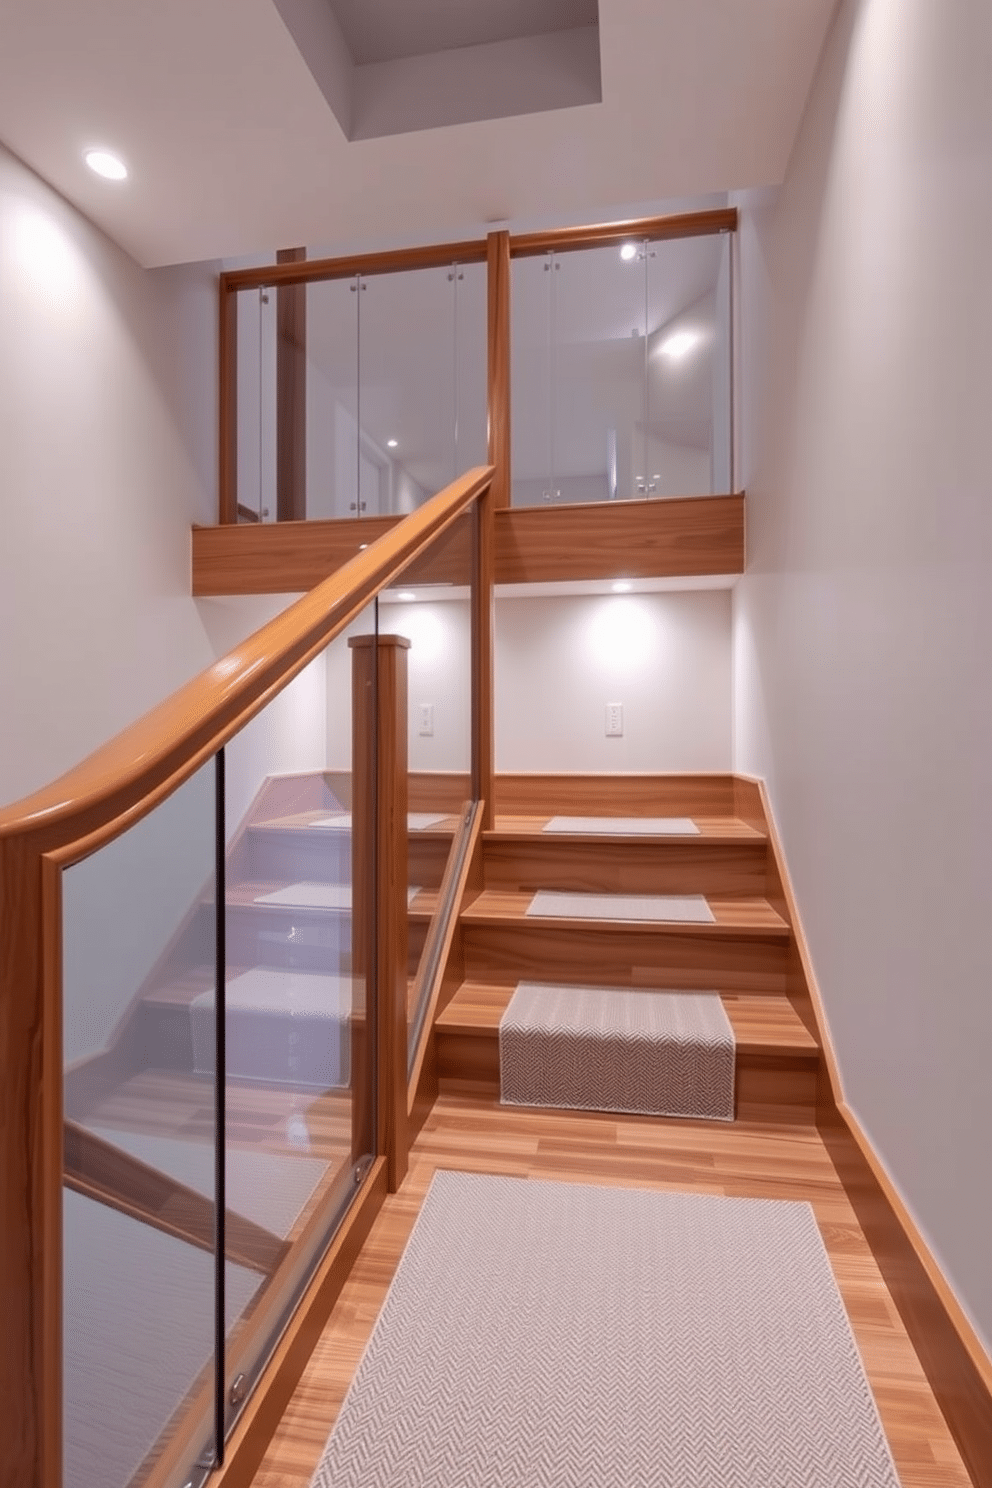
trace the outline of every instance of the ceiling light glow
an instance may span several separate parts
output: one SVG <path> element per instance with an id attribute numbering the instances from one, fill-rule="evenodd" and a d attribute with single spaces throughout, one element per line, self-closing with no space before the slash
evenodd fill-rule
<path id="1" fill-rule="evenodd" d="M 660 346 L 660 352 L 674 360 L 679 360 L 697 345 L 700 339 L 699 332 L 684 330 L 675 332 L 666 339 Z"/>
<path id="2" fill-rule="evenodd" d="M 636 258 L 638 249 L 636 243 L 625 243 L 620 250 L 621 259 L 626 262 L 629 262 Z"/>
<path id="3" fill-rule="evenodd" d="M 398 447 L 398 440 L 394 438 L 389 438 L 386 442 L 387 448 L 394 449 Z"/>
<path id="4" fill-rule="evenodd" d="M 619 594 L 631 592 L 633 586 L 630 580 L 618 580 L 612 584 L 612 591 Z"/>
<path id="5" fill-rule="evenodd" d="M 97 149 L 93 149 L 86 152 L 85 161 L 90 169 L 105 179 L 117 181 L 126 179 L 128 175 L 127 169 L 123 162 L 116 156 L 109 152 Z"/>
<path id="6" fill-rule="evenodd" d="M 416 601 L 417 595 L 411 591 L 406 590 L 398 592 L 397 597 L 399 601 L 409 602 Z"/>

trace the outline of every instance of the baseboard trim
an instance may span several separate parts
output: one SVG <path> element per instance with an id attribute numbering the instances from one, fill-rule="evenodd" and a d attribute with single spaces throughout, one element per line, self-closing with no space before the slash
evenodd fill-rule
<path id="1" fill-rule="evenodd" d="M 975 1487 L 992 1488 L 992 1363 L 867 1136 L 846 1101 L 821 998 L 765 784 L 740 777 L 759 789 L 772 860 L 769 867 L 793 930 L 795 952 L 790 969 L 789 997 L 808 1023 L 811 1018 L 823 1055 L 817 1099 L 816 1124 Z"/>

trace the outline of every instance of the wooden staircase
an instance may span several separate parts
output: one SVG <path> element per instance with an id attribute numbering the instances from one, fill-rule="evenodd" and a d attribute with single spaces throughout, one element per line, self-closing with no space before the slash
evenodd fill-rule
<path id="1" fill-rule="evenodd" d="M 435 1020 L 437 1074 L 443 1092 L 499 1097 L 498 1023 L 519 980 L 564 984 L 714 991 L 719 992 L 736 1037 L 736 1119 L 806 1125 L 814 1121 L 820 1055 L 817 1040 L 789 996 L 793 937 L 757 790 L 731 777 L 657 777 L 653 791 L 646 779 L 545 777 L 545 808 L 536 809 L 534 782 L 510 777 L 503 781 L 504 807 L 482 839 L 479 885 L 463 907 L 460 924 L 464 978 Z M 705 894 L 715 919 L 713 924 L 664 924 L 531 918 L 525 910 L 538 889 L 613 894 Z M 629 836 L 618 827 L 616 834 L 549 835 L 542 830 L 553 812 L 575 815 L 688 816 L 699 829 L 698 835 Z"/>

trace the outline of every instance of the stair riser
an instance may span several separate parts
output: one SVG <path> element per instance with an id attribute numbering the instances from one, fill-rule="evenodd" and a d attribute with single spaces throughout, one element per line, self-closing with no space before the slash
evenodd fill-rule
<path id="1" fill-rule="evenodd" d="M 244 877 L 253 882 L 286 882 L 305 881 L 351 883 L 351 835 L 299 829 L 274 830 L 267 829 L 250 832 Z M 411 834 L 408 845 L 408 881 L 423 888 L 436 888 L 440 884 L 452 839 L 433 839 Z"/>
<path id="2" fill-rule="evenodd" d="M 466 979 L 514 983 L 520 979 L 584 985 L 676 987 L 690 989 L 786 994 L 788 943 L 781 939 L 724 935 L 681 935 L 674 931 L 636 933 L 599 924 L 594 928 L 560 928 L 509 921 L 493 926 L 462 923 Z"/>
<path id="3" fill-rule="evenodd" d="M 651 843 L 630 839 L 623 842 L 584 842 L 550 838 L 485 842 L 484 871 L 486 888 L 515 891 L 532 891 L 543 888 L 567 891 L 635 894 L 696 893 L 735 896 L 763 896 L 766 891 L 766 847 L 764 842 L 707 845 L 703 842 Z"/>
<path id="4" fill-rule="evenodd" d="M 751 1055 L 738 1051 L 735 1066 L 735 1118 L 739 1121 L 768 1121 L 791 1124 L 812 1124 L 815 1119 L 816 1091 L 819 1056 L 773 1056 Z M 480 1098 L 500 1099 L 498 1035 L 471 1036 L 437 1031 L 438 1074 L 442 1093 L 471 1095 Z M 618 1112 L 618 1119 L 643 1119 L 625 1116 Z"/>
<path id="5" fill-rule="evenodd" d="M 323 973 L 347 972 L 353 970 L 351 914 L 275 906 L 232 906 L 227 914 L 227 958 L 229 964 L 247 966 L 260 965 Z M 413 917 L 408 923 L 408 960 L 411 975 L 416 970 L 424 944 L 428 921 Z"/>

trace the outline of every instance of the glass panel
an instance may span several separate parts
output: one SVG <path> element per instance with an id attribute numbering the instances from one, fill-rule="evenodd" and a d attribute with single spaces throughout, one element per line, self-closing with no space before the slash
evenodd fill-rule
<path id="1" fill-rule="evenodd" d="M 360 338 L 360 411 L 363 496 L 366 514 L 402 514 L 413 510 L 470 467 L 487 462 L 487 348 L 486 267 L 482 263 L 372 276 L 362 279 Z"/>
<path id="2" fill-rule="evenodd" d="M 306 371 L 306 443 L 307 515 L 309 519 L 354 517 L 359 514 L 359 471 L 358 337 L 360 298 L 357 278 L 306 285 L 307 366 Z M 361 499 L 368 502 L 367 484 Z"/>
<path id="3" fill-rule="evenodd" d="M 215 768 L 212 760 L 153 812 L 121 836 L 63 874 L 63 992 L 65 1136 L 64 1281 L 64 1420 L 66 1488 L 125 1488 L 142 1468 L 158 1463 L 164 1485 L 199 1481 L 213 1455 L 215 1302 L 215 1090 L 211 1070 L 197 1071 L 193 1056 L 194 1011 L 201 1001 L 211 1006 L 215 982 Z M 228 1272 L 228 1301 L 245 1303 L 259 1283 L 256 1274 Z M 208 1045 L 214 1037 L 213 1013 L 206 1011 L 198 1034 Z"/>
<path id="4" fill-rule="evenodd" d="M 267 288 L 240 291 L 237 295 L 237 488 L 238 520 L 242 522 L 275 521 L 277 514 L 276 479 L 276 362 L 277 337 L 276 292 Z"/>
<path id="5" fill-rule="evenodd" d="M 633 240 L 623 245 L 512 261 L 512 504 L 578 503 L 657 496 L 703 495 L 730 489 L 730 267 L 729 236 L 651 243 Z"/>
<path id="6" fill-rule="evenodd" d="M 471 593 L 475 513 L 469 511 L 383 594 L 380 605 L 381 630 L 408 638 L 408 881 L 410 890 L 408 954 L 409 972 L 408 1033 L 412 1052 L 429 988 L 430 947 L 442 883 L 471 792 L 471 688 L 472 684 Z"/>
<path id="7" fill-rule="evenodd" d="M 671 497 L 730 492 L 731 486 L 730 455 L 731 425 L 730 390 L 730 236 L 722 236 L 649 243 L 647 265 L 648 322 L 646 408 L 640 459 L 635 474 L 635 493 Z"/>
<path id="8" fill-rule="evenodd" d="M 374 604 L 226 746 L 226 1061 L 227 1253 L 231 1267 L 249 1273 L 256 1284 L 230 1322 L 225 1366 L 229 1425 L 252 1386 L 352 1197 L 372 1151 L 371 1090 L 365 1020 L 365 970 L 356 907 L 355 865 L 368 861 L 369 837 L 360 827 L 372 752 L 353 759 L 352 669 L 360 654 L 352 643 L 376 632 Z M 204 1003 L 204 1038 L 193 1037 L 197 1068 L 210 1068 L 209 1003 Z"/>

